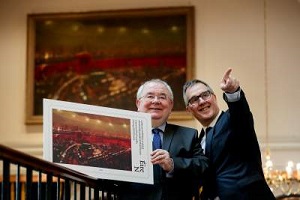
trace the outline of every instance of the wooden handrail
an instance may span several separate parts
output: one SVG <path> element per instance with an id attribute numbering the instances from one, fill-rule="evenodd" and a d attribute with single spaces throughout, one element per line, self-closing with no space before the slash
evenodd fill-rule
<path id="1" fill-rule="evenodd" d="M 95 186 L 97 185 L 99 180 L 76 171 L 45 160 L 40 159 L 32 156 L 13 149 L 2 145 L 0 143 L 0 158 L 9 160 L 11 163 L 18 164 L 25 167 L 30 167 L 38 171 L 40 171 L 46 174 L 52 173 L 54 177 L 55 176 L 62 176 L 69 179 L 84 183 L 91 186 Z"/>
<path id="2" fill-rule="evenodd" d="M 59 199 L 61 194 L 56 192 L 61 190 L 65 191 L 63 195 L 68 195 L 63 199 L 68 199 L 72 195 L 76 195 L 80 192 L 80 199 L 85 199 L 86 193 L 85 191 L 87 187 L 90 191 L 93 190 L 94 196 L 88 199 L 117 199 L 117 185 L 112 181 L 101 179 L 97 179 L 65 167 L 24 153 L 5 146 L 0 144 L 0 163 L 2 162 L 3 171 L 0 174 L 0 184 L 2 185 L 0 189 L 1 199 L 10 199 L 11 195 L 20 195 L 18 190 L 19 184 L 28 184 L 27 190 L 26 194 L 31 195 L 30 186 L 31 188 L 33 183 L 37 183 L 39 188 L 39 193 L 41 193 L 42 184 L 45 184 L 48 189 L 46 190 L 45 194 L 38 194 L 41 196 L 43 195 L 50 199 L 54 195 Z M 71 188 L 71 184 L 80 185 L 79 191 L 74 191 L 74 193 L 70 195 Z M 15 165 L 19 172 L 12 174 L 10 168 L 11 165 Z M 51 188 L 54 183 L 58 188 L 52 194 Z M 12 184 L 17 188 L 12 192 L 9 186 Z M 25 169 L 27 173 L 20 173 L 20 168 Z M 7 191 L 11 191 L 9 195 Z"/>

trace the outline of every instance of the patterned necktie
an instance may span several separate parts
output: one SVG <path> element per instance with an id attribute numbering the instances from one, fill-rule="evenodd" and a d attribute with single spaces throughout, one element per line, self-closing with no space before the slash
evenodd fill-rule
<path id="1" fill-rule="evenodd" d="M 159 129 L 152 129 L 153 137 L 153 150 L 160 149 L 162 148 L 161 141 L 161 139 L 160 134 L 159 134 L 161 130 Z M 154 178 L 154 184 L 156 184 L 160 182 L 162 174 L 162 170 L 160 166 L 157 164 L 153 166 Z"/>
<path id="2" fill-rule="evenodd" d="M 161 139 L 159 132 L 162 130 L 159 129 L 152 129 L 152 133 L 154 134 L 153 137 L 153 150 L 160 149 L 162 148 Z"/>

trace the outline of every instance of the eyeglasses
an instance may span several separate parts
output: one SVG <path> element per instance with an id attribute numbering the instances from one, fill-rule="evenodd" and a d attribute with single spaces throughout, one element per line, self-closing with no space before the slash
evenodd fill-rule
<path id="1" fill-rule="evenodd" d="M 140 99 L 143 98 L 147 101 L 150 102 L 154 100 L 155 100 L 155 98 L 160 101 L 165 101 L 169 98 L 164 94 L 158 95 L 149 94 L 146 94 L 146 95 L 140 98 Z"/>
<path id="2" fill-rule="evenodd" d="M 188 104 L 192 105 L 196 105 L 196 103 L 198 103 L 200 99 L 200 98 L 204 101 L 205 101 L 211 98 L 212 92 L 208 90 L 209 91 L 202 92 L 200 95 L 191 97 L 188 102 Z"/>

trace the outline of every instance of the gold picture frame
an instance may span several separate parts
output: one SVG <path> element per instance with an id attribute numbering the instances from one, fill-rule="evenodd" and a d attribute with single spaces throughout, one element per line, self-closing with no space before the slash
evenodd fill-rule
<path id="1" fill-rule="evenodd" d="M 29 14 L 27 18 L 28 24 L 27 50 L 26 115 L 25 124 L 42 124 L 43 107 L 42 103 L 44 98 L 130 110 L 136 110 L 135 103 L 135 97 L 138 86 L 144 81 L 154 78 L 159 78 L 168 82 L 173 90 L 175 99 L 173 112 L 170 119 L 174 120 L 191 119 L 190 115 L 186 112 L 182 96 L 182 87 L 185 81 L 193 77 L 194 67 L 194 7 L 188 6 L 186 7 L 176 7 L 118 10 L 101 11 L 93 12 L 63 13 Z"/>

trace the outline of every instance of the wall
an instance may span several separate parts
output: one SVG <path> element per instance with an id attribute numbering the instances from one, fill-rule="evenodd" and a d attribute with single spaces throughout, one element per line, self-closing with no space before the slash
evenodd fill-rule
<path id="1" fill-rule="evenodd" d="M 25 1 L 17 0 L 6 1 L 0 0 L 0 7 L 0 96 L 0 143 L 33 155 L 42 158 L 42 125 L 25 125 L 26 63 L 26 47 L 27 27 L 26 14 L 52 12 L 77 12 L 137 8 L 176 6 L 195 6 L 195 63 L 196 67 L 195 77 L 206 80 L 216 89 L 222 108 L 226 108 L 221 97 L 221 91 L 217 90 L 219 83 L 224 71 L 229 67 L 234 68 L 233 75 L 239 79 L 246 94 L 255 117 L 256 129 L 261 146 L 264 151 L 267 140 L 271 149 L 273 161 L 280 165 L 285 165 L 288 160 L 300 161 L 299 155 L 300 149 L 300 125 L 298 118 L 300 114 L 299 100 L 300 94 L 299 88 L 300 56 L 300 3 L 296 0 L 266 0 L 266 8 L 263 0 L 167 0 L 163 1 L 155 0 L 129 0 L 125 2 L 117 0 L 106 1 L 96 0 L 83 1 L 77 0 L 55 0 L 49 1 L 29 0 Z M 200 125 L 193 120 L 175 121 L 177 123 L 200 128 Z"/>

